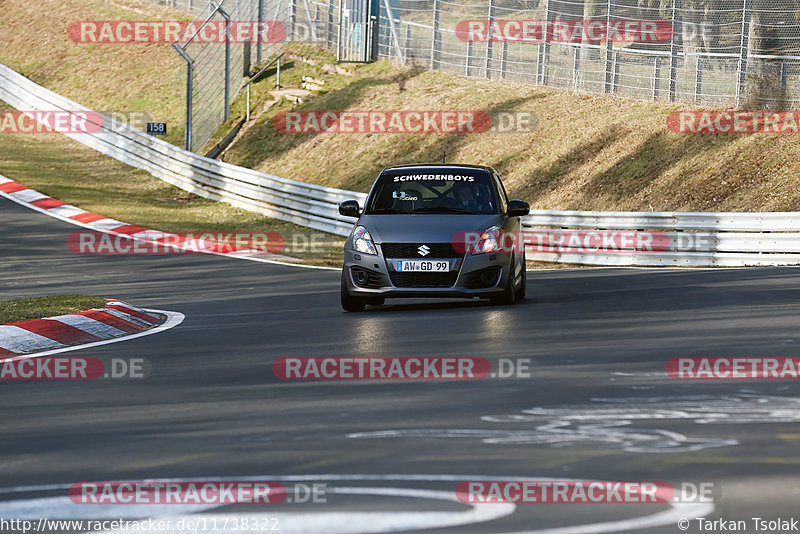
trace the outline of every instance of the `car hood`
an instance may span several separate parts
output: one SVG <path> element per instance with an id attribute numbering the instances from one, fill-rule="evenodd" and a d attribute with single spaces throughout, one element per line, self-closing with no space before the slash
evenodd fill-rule
<path id="1" fill-rule="evenodd" d="M 482 232 L 492 226 L 501 226 L 504 221 L 503 215 L 423 214 L 405 214 L 399 215 L 388 214 L 384 215 L 362 215 L 358 222 L 370 232 L 374 241 L 378 243 L 415 243 L 419 242 L 442 243 L 451 243 L 454 239 L 459 237 L 459 232 Z"/>

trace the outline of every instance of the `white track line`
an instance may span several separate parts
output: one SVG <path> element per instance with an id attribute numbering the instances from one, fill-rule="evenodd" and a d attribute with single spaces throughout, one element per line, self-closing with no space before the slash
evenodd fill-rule
<path id="1" fill-rule="evenodd" d="M 168 481 L 175 482 L 190 482 L 199 480 L 211 482 L 218 481 L 276 481 L 280 482 L 327 481 L 376 481 L 380 482 L 399 481 L 460 482 L 467 480 L 488 480 L 507 481 L 530 480 L 544 481 L 553 480 L 566 481 L 570 480 L 577 481 L 582 479 L 566 478 L 476 475 L 352 475 L 320 474 L 318 475 L 295 475 L 273 476 L 266 475 L 239 477 L 203 477 L 159 479 L 148 479 L 142 480 L 148 482 Z M 667 503 L 671 507 L 667 510 L 646 516 L 620 520 L 545 529 L 508 532 L 503 534 L 598 534 L 667 526 L 675 526 L 680 519 L 709 516 L 714 510 L 714 505 L 710 503 L 697 504 L 693 503 Z M 428 498 L 457 501 L 455 491 L 446 492 L 408 488 L 334 488 L 331 493 L 352 494 L 389 495 L 405 498 Z M 0 488 L 0 494 L 8 494 L 41 491 L 50 491 L 68 489 L 72 484 L 52 484 L 48 485 L 20 486 L 9 488 Z M 5 511 L 13 513 L 13 500 L 5 502 L 12 507 Z M 318 532 L 326 532 L 323 527 Z M 510 511 L 504 509 L 505 515 Z"/>

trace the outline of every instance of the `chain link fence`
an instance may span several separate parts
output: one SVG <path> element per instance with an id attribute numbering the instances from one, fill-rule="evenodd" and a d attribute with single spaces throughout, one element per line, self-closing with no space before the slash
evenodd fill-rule
<path id="1" fill-rule="evenodd" d="M 385 9 L 381 13 L 380 56 L 406 64 L 410 63 L 463 74 L 552 86 L 590 93 L 609 93 L 629 97 L 756 109 L 788 109 L 797 107 L 800 93 L 800 0 L 390 0 L 380 0 L 382 8 L 389 3 L 395 20 L 389 20 Z M 647 20 L 659 28 L 658 40 L 616 38 L 612 40 L 591 38 L 591 22 L 604 22 L 606 29 Z M 537 21 L 550 29 L 525 43 L 504 31 L 512 22 Z M 480 21 L 497 32 L 491 39 L 472 39 L 462 31 L 465 21 Z M 560 31 L 566 29 L 569 39 Z"/>
<path id="2" fill-rule="evenodd" d="M 244 42 L 235 35 L 239 28 L 246 27 L 241 23 L 255 23 L 261 21 L 277 21 L 284 27 L 290 26 L 291 6 L 287 0 L 222 0 L 218 2 L 203 0 L 146 0 L 151 3 L 187 11 L 195 15 L 195 37 L 180 45 L 173 45 L 187 64 L 187 70 L 190 74 L 187 84 L 187 125 L 186 148 L 196 152 L 201 150 L 228 116 L 229 105 L 247 80 L 254 66 L 264 61 L 277 52 L 283 43 L 274 41 L 264 32 L 259 39 Z M 202 38 L 207 27 L 214 32 L 221 29 L 223 35 L 228 34 L 227 42 Z M 225 32 L 226 24 L 230 32 Z"/>
<path id="3" fill-rule="evenodd" d="M 800 102 L 800 0 L 374 0 L 365 8 L 362 0 L 224 0 L 198 7 L 204 0 L 146 0 L 152 3 L 193 11 L 201 21 L 220 6 L 234 20 L 279 21 L 286 29 L 285 41 L 312 42 L 336 52 L 352 44 L 347 23 L 360 9 L 378 13 L 377 56 L 408 66 L 418 66 L 472 76 L 551 86 L 587 93 L 616 95 L 634 98 L 748 109 L 794 109 Z M 194 60 L 194 95 L 192 151 L 204 146 L 225 115 L 225 45 L 213 44 L 188 45 L 185 50 Z M 248 66 L 268 59 L 282 43 L 232 45 L 228 62 L 230 99 L 240 89 Z M 592 24 L 602 24 L 604 34 L 628 24 L 639 24 L 640 34 L 619 31 L 614 39 L 599 38 L 591 32 Z M 514 23 L 539 25 L 543 30 L 531 38 L 519 39 L 520 32 L 511 33 Z M 643 39 L 645 21 L 659 29 L 655 38 Z M 482 24 L 483 34 L 467 32 L 469 21 Z"/>

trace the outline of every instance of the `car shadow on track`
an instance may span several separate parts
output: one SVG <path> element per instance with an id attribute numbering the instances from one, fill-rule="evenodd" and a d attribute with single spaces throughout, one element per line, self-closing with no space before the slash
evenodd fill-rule
<path id="1" fill-rule="evenodd" d="M 402 300 L 389 301 L 381 306 L 368 306 L 365 311 L 360 313 L 379 312 L 399 312 L 418 311 L 468 309 L 511 309 L 528 305 L 533 303 L 534 299 L 528 297 L 523 301 L 518 302 L 512 305 L 502 305 L 494 304 L 488 300 L 445 299 L 432 301 L 412 299 L 406 301 Z"/>

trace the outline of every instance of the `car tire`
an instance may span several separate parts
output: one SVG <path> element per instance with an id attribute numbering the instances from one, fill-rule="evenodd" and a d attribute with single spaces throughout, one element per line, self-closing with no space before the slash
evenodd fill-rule
<path id="1" fill-rule="evenodd" d="M 526 278 L 527 278 L 526 271 L 526 258 L 523 252 L 522 263 L 522 267 L 521 282 L 520 286 L 517 291 L 516 297 L 516 301 L 520 302 L 526 299 L 526 286 L 527 285 Z"/>
<path id="2" fill-rule="evenodd" d="M 513 256 L 510 262 L 510 272 L 503 290 L 502 294 L 492 298 L 491 301 L 498 305 L 510 305 L 515 303 L 517 294 L 514 287 L 514 275 L 515 259 Z"/>
<path id="3" fill-rule="evenodd" d="M 342 309 L 348 312 L 359 312 L 364 310 L 367 303 L 367 299 L 358 297 L 351 296 L 349 292 L 345 281 L 346 271 L 343 269 L 342 275 L 340 296 L 341 294 L 341 305 Z"/>

